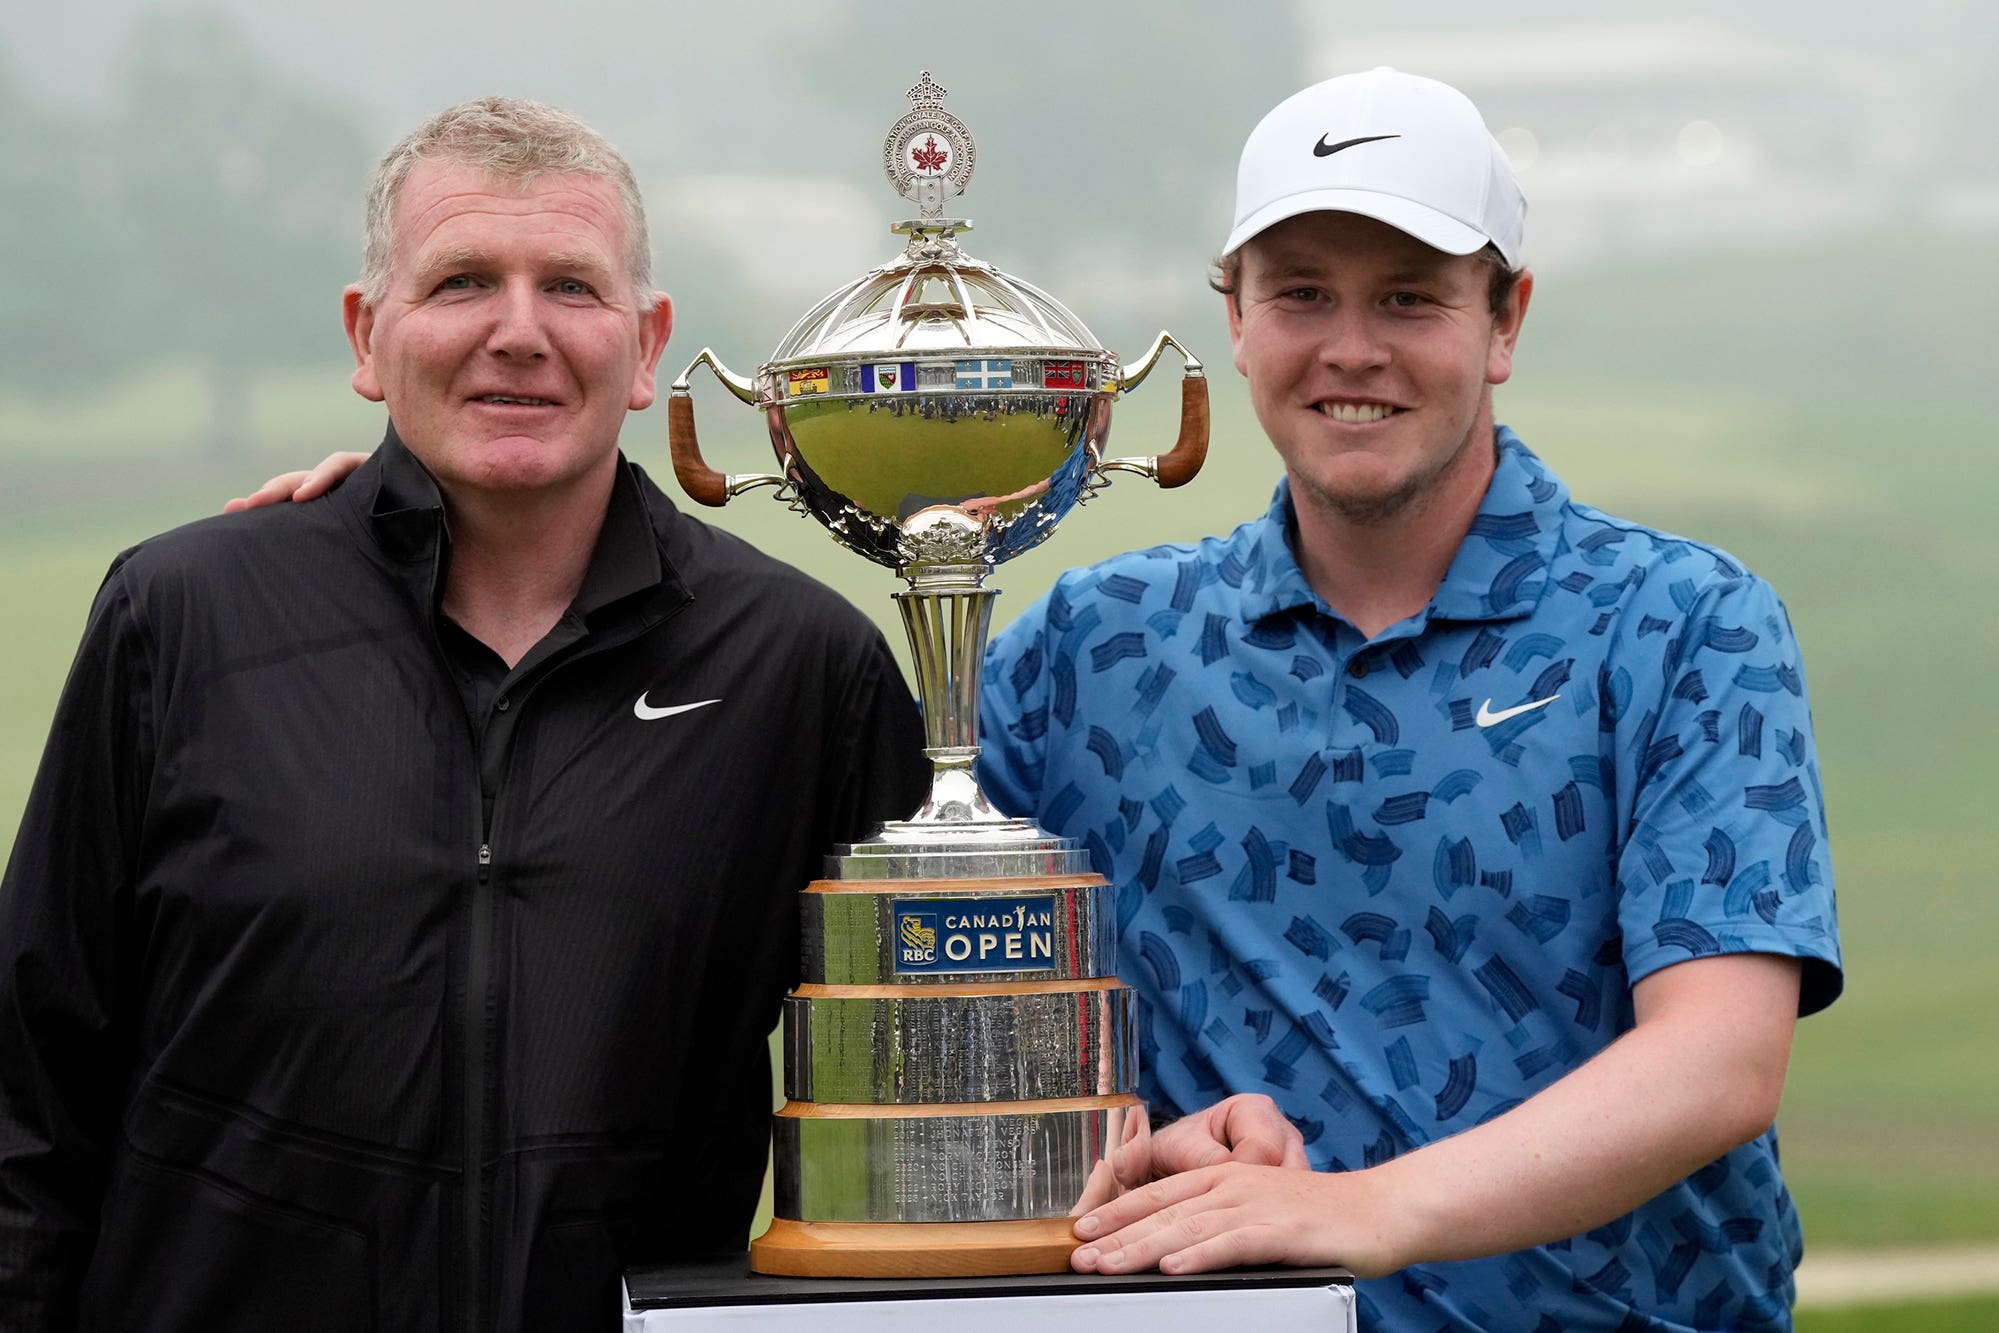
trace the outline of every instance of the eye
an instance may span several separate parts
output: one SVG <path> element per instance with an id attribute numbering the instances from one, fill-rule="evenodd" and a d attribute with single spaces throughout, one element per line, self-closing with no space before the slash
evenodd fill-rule
<path id="1" fill-rule="evenodd" d="M 441 291 L 453 291 L 468 290 L 473 284 L 474 280 L 471 275 L 462 273 L 449 276 L 438 283 L 436 290 Z"/>
<path id="2" fill-rule="evenodd" d="M 594 294 L 594 289 L 587 283 L 579 279 L 567 278 L 556 281 L 552 289 L 558 294 L 568 296 L 588 296 Z"/>
<path id="3" fill-rule="evenodd" d="M 1418 292 L 1403 290 L 1390 293 L 1385 299 L 1385 303 L 1392 309 L 1405 310 L 1418 309 L 1431 303 L 1427 296 Z"/>
<path id="4" fill-rule="evenodd" d="M 1276 299 L 1289 305 L 1307 305 L 1319 303 L 1327 298 L 1323 289 L 1309 285 L 1298 285 L 1278 291 Z"/>

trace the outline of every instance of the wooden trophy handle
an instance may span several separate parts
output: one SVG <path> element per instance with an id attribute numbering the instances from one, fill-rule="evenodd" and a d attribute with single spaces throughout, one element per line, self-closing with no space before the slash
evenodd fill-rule
<path id="1" fill-rule="evenodd" d="M 700 450 L 691 395 L 675 392 L 668 399 L 668 429 L 670 452 L 676 477 L 684 491 L 699 504 L 711 507 L 722 507 L 729 499 L 727 478 L 705 463 Z"/>
<path id="2" fill-rule="evenodd" d="M 1157 484 L 1162 488 L 1175 488 L 1192 480 L 1204 464 L 1210 435 L 1210 413 L 1207 377 L 1197 373 L 1183 378 L 1181 424 L 1178 439 L 1171 450 L 1157 459 Z"/>

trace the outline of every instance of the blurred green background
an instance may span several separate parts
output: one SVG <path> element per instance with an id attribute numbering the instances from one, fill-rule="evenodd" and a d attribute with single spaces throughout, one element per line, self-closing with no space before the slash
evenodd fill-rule
<path id="1" fill-rule="evenodd" d="M 1999 935 L 1999 783 L 1987 761 L 1999 728 L 1994 568 L 1999 568 L 1999 400 L 1990 313 L 1999 306 L 1999 162 L 1979 53 L 1993 50 L 1993 21 L 1952 3 L 1905 3 L 1897 14 L 1805 4 L 1580 6 L 1426 5 L 1385 18 L 1336 5 L 1166 3 L 1093 14 L 1044 0 L 938 15 L 870 5 L 769 3 L 742 17 L 708 7 L 579 2 L 554 31 L 543 7 L 497 0 L 475 25 L 427 5 L 358 0 L 333 14 L 275 16 L 246 1 L 204 9 L 127 0 L 39 14 L 0 33 L 0 602 L 15 643 L 0 672 L 0 856 L 10 843 L 91 593 L 114 553 L 145 535 L 206 515 L 269 474 L 378 439 L 381 413 L 349 392 L 337 294 L 356 266 L 361 195 L 372 158 L 430 110 L 488 90 L 542 96 L 579 112 L 628 151 L 647 189 L 660 280 L 679 306 L 669 375 L 706 343 L 747 373 L 813 299 L 894 253 L 885 225 L 905 208 L 879 179 L 879 143 L 920 69 L 931 68 L 980 143 L 968 249 L 1057 294 L 1128 358 L 1167 326 L 1214 371 L 1216 437 L 1207 472 L 1175 494 L 1126 478 L 998 577 L 1002 623 L 1065 567 L 1133 546 L 1220 531 L 1261 511 L 1278 470 L 1229 365 L 1221 309 L 1202 277 L 1226 222 L 1236 148 L 1261 111 L 1308 80 L 1381 62 L 1441 76 L 1470 91 L 1522 171 L 1538 287 L 1514 381 L 1498 392 L 1499 413 L 1590 503 L 1727 547 L 1779 588 L 1804 645 L 1824 770 L 1846 955 L 1845 998 L 1801 1026 L 1781 1122 L 1785 1163 L 1813 1249 L 1999 1240 L 1999 983 L 1986 956 Z M 891 575 L 842 552 L 817 528 L 756 493 L 712 517 L 839 587 L 891 630 Z M 757 418 L 701 378 L 695 387 L 710 461 L 731 472 L 764 465 Z M 1168 376 L 1120 405 L 1112 452 L 1153 454 L 1170 442 L 1178 404 Z M 1994 1327 L 1999 1305 L 1912 1305 L 1892 1327 Z M 657 410 L 628 423 L 626 451 L 658 475 L 669 474 Z"/>

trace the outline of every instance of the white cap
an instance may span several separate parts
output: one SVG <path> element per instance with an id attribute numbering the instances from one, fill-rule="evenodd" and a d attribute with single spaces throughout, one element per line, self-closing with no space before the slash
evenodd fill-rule
<path id="1" fill-rule="evenodd" d="M 1447 254 L 1472 254 L 1492 242 L 1511 268 L 1520 267 L 1526 204 L 1508 160 L 1469 99 L 1446 84 L 1384 67 L 1325 81 L 1297 93 L 1273 109 L 1250 134 L 1240 160 L 1233 226 L 1222 252 L 1227 255 L 1273 224 L 1309 211 L 1346 211 L 1378 219 Z"/>

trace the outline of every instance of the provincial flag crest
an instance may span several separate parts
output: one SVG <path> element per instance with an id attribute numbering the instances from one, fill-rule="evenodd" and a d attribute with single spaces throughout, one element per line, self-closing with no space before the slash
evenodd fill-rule
<path id="1" fill-rule="evenodd" d="M 827 367 L 796 368 L 788 372 L 788 390 L 790 396 L 826 393 L 830 391 L 830 373 Z"/>
<path id="2" fill-rule="evenodd" d="M 1048 389 L 1082 390 L 1087 388 L 1085 363 L 1078 361 L 1048 361 L 1044 368 L 1043 386 Z"/>
<path id="3" fill-rule="evenodd" d="M 914 362 L 864 364 L 862 368 L 861 387 L 863 392 L 869 394 L 905 393 L 913 391 L 916 386 L 916 371 Z"/>
<path id="4" fill-rule="evenodd" d="M 1013 385 L 1011 361 L 1005 358 L 977 358 L 957 361 L 955 365 L 955 386 L 960 389 L 1011 389 Z"/>

